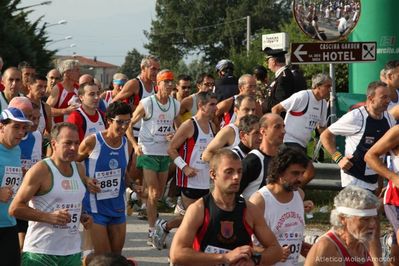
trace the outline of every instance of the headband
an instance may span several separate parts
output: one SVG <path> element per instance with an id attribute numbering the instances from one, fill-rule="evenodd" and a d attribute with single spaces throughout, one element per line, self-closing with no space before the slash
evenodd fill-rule
<path id="1" fill-rule="evenodd" d="M 339 213 L 349 215 L 363 217 L 373 216 L 377 216 L 377 209 L 358 209 L 347 207 L 336 207 L 336 211 Z"/>
<path id="2" fill-rule="evenodd" d="M 172 80 L 173 82 L 174 78 L 173 72 L 169 71 L 166 71 L 162 73 L 157 75 L 157 83 L 161 82 L 162 81 L 168 80 Z"/>
<path id="3" fill-rule="evenodd" d="M 122 79 L 113 79 L 113 83 L 117 85 L 124 85 L 126 82 L 126 80 Z"/>

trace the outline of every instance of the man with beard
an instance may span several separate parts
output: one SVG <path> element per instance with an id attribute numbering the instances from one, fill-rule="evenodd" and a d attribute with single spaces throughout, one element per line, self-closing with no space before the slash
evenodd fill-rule
<path id="1" fill-rule="evenodd" d="M 275 264 L 276 266 L 285 265 L 298 265 L 298 260 L 300 255 L 306 256 L 310 246 L 303 242 L 304 226 L 304 206 L 303 201 L 304 197 L 304 193 L 299 187 L 308 163 L 307 157 L 299 150 L 287 147 L 282 147 L 272 159 L 269 165 L 268 178 L 268 184 L 260 189 L 250 198 L 250 202 L 259 207 L 263 212 L 264 219 L 276 237 L 279 243 L 283 248 L 283 257 L 280 262 Z M 254 243 L 257 244 L 256 238 Z"/>
<path id="2" fill-rule="evenodd" d="M 334 199 L 334 208 L 331 212 L 331 219 L 332 229 L 322 236 L 310 250 L 305 262 L 304 266 L 331 265 L 357 265 L 368 266 L 375 265 L 368 251 L 368 244 L 373 238 L 377 225 L 377 209 L 379 205 L 379 199 L 369 191 L 355 186 L 347 186 Z"/>

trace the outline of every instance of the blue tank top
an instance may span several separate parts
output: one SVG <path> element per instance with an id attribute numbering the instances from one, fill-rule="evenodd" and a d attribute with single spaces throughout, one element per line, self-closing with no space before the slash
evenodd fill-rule
<path id="1" fill-rule="evenodd" d="M 40 132 L 38 131 L 34 131 L 36 132 L 29 132 L 21 141 L 19 145 L 19 146 L 21 150 L 21 160 L 22 168 L 26 170 L 26 171 L 30 169 L 34 164 L 41 160 L 42 152 L 42 136 Z"/>
<path id="2" fill-rule="evenodd" d="M 14 191 L 17 190 L 22 180 L 22 173 L 20 157 L 21 153 L 20 148 L 18 145 L 10 149 L 7 148 L 0 143 L 0 181 L 1 187 L 8 186 L 12 186 Z M 8 214 L 8 210 L 12 199 L 7 202 L 0 202 L 0 228 L 16 226 L 16 220 Z"/>
<path id="3" fill-rule="evenodd" d="M 100 131 L 96 135 L 96 143 L 94 149 L 85 161 L 86 169 L 86 175 L 91 178 L 96 178 L 101 189 L 101 192 L 94 194 L 87 191 L 86 192 L 83 202 L 84 209 L 90 213 L 97 213 L 108 216 L 115 217 L 125 216 L 125 201 L 124 197 L 126 188 L 125 183 L 125 173 L 129 159 L 127 139 L 123 137 L 121 146 L 117 148 L 111 148 L 105 141 Z"/>

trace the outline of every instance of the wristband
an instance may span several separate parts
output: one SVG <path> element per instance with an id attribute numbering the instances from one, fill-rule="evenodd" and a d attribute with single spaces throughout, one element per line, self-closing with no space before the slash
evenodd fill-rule
<path id="1" fill-rule="evenodd" d="M 181 156 L 179 156 L 175 158 L 174 161 L 175 165 L 180 169 L 183 170 L 184 167 L 188 165 L 187 164 L 183 159 Z"/>
<path id="2" fill-rule="evenodd" d="M 335 163 L 339 163 L 339 162 L 343 157 L 343 155 L 338 151 L 334 152 L 332 155 L 332 159 Z"/>

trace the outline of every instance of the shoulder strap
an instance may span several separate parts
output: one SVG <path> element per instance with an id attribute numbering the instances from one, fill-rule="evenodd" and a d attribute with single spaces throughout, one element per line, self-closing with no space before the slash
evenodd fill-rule
<path id="1" fill-rule="evenodd" d="M 76 110 L 77 112 L 81 117 L 83 122 L 82 123 L 82 128 L 85 135 L 85 133 L 87 128 L 87 124 L 86 120 L 84 116 L 79 109 Z"/>

